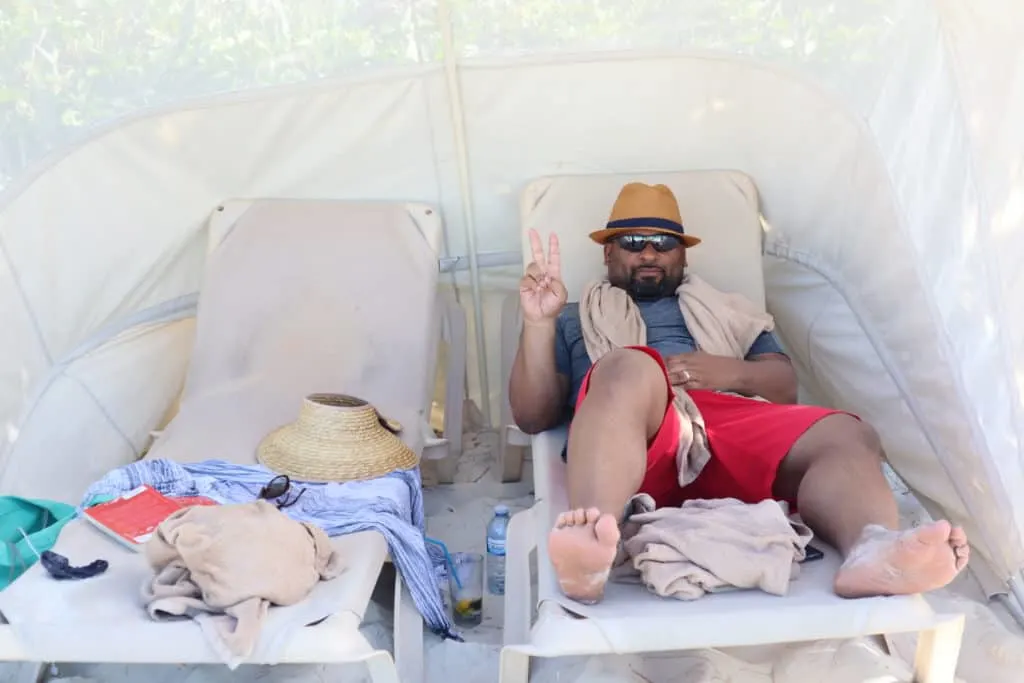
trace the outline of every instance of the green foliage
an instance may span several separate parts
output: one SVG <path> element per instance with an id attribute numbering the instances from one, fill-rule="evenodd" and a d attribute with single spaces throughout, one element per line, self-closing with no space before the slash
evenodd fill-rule
<path id="1" fill-rule="evenodd" d="M 49 151 L 69 145 L 92 126 L 144 109 L 217 93 L 313 80 L 360 68 L 438 60 L 443 56 L 435 0 L 4 0 L 0 5 L 0 188 Z M 853 64 L 867 60 L 886 29 L 883 0 L 498 0 L 451 0 L 456 44 L 461 56 L 573 50 L 688 47 L 746 53 L 763 58 L 802 61 L 812 53 L 818 66 Z"/>

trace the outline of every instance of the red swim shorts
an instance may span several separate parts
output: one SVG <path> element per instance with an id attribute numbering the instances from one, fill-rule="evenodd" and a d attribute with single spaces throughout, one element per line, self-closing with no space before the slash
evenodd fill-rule
<path id="1" fill-rule="evenodd" d="M 680 434 L 680 418 L 673 406 L 673 392 L 664 360 L 657 351 L 649 347 L 630 347 L 645 352 L 658 362 L 665 375 L 669 398 L 667 409 L 659 430 L 647 447 L 647 472 L 639 490 L 652 496 L 659 507 L 678 506 L 690 499 L 736 498 L 747 503 L 756 503 L 773 497 L 773 486 L 779 465 L 799 438 L 815 423 L 826 416 L 843 412 L 814 406 L 778 404 L 705 390 L 688 391 L 703 416 L 712 457 L 695 481 L 684 488 L 679 487 L 676 455 Z M 576 405 L 577 409 L 588 391 L 591 369 L 582 382 Z"/>

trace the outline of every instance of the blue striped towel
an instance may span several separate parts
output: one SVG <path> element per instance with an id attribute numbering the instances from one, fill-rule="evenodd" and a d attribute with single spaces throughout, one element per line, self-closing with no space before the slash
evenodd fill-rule
<path id="1" fill-rule="evenodd" d="M 412 599 L 431 630 L 442 637 L 462 641 L 443 606 L 438 577 L 438 564 L 445 561 L 429 550 L 424 540 L 425 521 L 419 469 L 394 471 L 376 479 L 341 483 L 310 483 L 293 480 L 289 500 L 301 489 L 305 491 L 295 504 L 281 510 L 293 519 L 318 525 L 330 536 L 374 530 L 385 536 L 393 562 L 409 589 Z M 139 461 L 111 471 L 87 490 L 78 511 L 97 501 L 114 498 L 145 483 L 168 496 L 206 496 L 222 504 L 245 503 L 257 500 L 260 489 L 278 474 L 260 465 L 240 465 L 218 460 L 181 464 L 163 459 Z"/>

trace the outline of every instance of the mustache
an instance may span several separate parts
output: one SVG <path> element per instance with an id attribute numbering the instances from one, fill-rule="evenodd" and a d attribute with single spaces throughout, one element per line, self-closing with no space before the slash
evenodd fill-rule
<path id="1" fill-rule="evenodd" d="M 660 274 L 664 276 L 666 273 L 664 269 L 659 266 L 653 265 L 646 265 L 648 266 L 641 265 L 631 269 L 631 277 L 636 277 L 640 274 L 640 270 L 644 269 L 648 271 L 655 271 Z"/>

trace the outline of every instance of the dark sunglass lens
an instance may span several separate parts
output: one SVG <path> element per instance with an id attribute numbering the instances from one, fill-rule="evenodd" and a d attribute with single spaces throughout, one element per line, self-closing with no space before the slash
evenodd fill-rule
<path id="1" fill-rule="evenodd" d="M 617 240 L 618 245 L 623 249 L 630 252 L 637 253 L 642 252 L 647 243 L 645 237 L 640 235 L 622 235 Z"/>
<path id="2" fill-rule="evenodd" d="M 618 245 L 623 249 L 632 253 L 641 253 L 649 243 L 654 247 L 656 251 L 664 253 L 672 250 L 678 247 L 681 243 L 681 239 L 676 236 L 663 234 L 647 235 L 640 235 L 631 234 L 620 236 L 617 240 Z"/>
<path id="3" fill-rule="evenodd" d="M 672 250 L 679 246 L 681 242 L 680 238 L 670 235 L 661 234 L 661 235 L 652 236 L 652 241 L 656 250 L 660 252 L 667 252 Z"/>
<path id="4" fill-rule="evenodd" d="M 290 485 L 290 481 L 286 477 L 280 476 L 271 480 L 262 490 L 262 497 L 269 499 L 273 499 L 279 497 L 288 491 Z"/>

